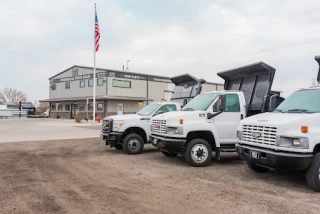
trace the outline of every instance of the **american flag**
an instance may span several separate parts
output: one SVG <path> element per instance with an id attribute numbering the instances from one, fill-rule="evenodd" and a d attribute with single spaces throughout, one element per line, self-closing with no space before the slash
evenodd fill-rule
<path id="1" fill-rule="evenodd" d="M 99 48 L 100 32 L 99 27 L 97 13 L 95 10 L 95 50 L 96 52 L 100 49 Z"/>

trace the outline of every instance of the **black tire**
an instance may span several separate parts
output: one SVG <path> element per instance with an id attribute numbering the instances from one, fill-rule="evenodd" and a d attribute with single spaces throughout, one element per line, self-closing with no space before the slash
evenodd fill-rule
<path id="1" fill-rule="evenodd" d="M 257 172 L 258 173 L 264 173 L 269 171 L 269 169 L 264 167 L 259 166 L 251 162 L 247 162 L 248 167 L 253 171 Z"/>
<path id="2" fill-rule="evenodd" d="M 191 165 L 197 167 L 202 167 L 206 166 L 210 163 L 212 156 L 212 149 L 210 144 L 206 141 L 202 139 L 194 139 L 187 143 L 186 150 L 184 156 L 186 161 Z"/>
<path id="3" fill-rule="evenodd" d="M 144 146 L 144 142 L 143 138 L 139 135 L 134 133 L 128 135 L 124 138 L 122 146 L 123 146 L 123 151 L 128 154 L 138 154 L 142 151 Z"/>
<path id="4" fill-rule="evenodd" d="M 114 144 L 114 148 L 119 149 L 117 150 L 122 150 L 123 148 L 124 147 L 120 144 L 116 144 L 115 146 Z"/>
<path id="5" fill-rule="evenodd" d="M 171 152 L 162 151 L 162 154 L 167 157 L 176 157 L 178 154 Z"/>
<path id="6" fill-rule="evenodd" d="M 319 192 L 320 192 L 320 153 L 318 153 L 314 155 L 312 161 L 310 165 L 307 169 L 306 174 L 307 181 L 310 187 Z"/>

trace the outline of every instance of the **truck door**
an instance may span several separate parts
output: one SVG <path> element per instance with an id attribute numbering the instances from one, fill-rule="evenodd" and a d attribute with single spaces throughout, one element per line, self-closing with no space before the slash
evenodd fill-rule
<path id="1" fill-rule="evenodd" d="M 213 122 L 215 125 L 218 131 L 219 137 L 221 143 L 232 143 L 236 142 L 237 138 L 237 128 L 241 119 L 241 115 L 240 108 L 239 98 L 237 94 L 227 94 L 226 97 L 226 108 L 224 112 L 213 118 Z M 217 110 L 217 102 L 215 105 Z"/>

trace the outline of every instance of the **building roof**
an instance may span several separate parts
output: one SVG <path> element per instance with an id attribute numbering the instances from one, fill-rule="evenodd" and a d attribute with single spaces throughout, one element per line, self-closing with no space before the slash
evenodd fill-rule
<path id="1" fill-rule="evenodd" d="M 156 75 L 151 74 L 139 73 L 127 71 L 123 71 L 111 69 L 101 68 L 96 68 L 96 70 L 105 71 L 117 72 L 122 73 L 128 73 L 132 74 L 148 76 L 152 76 L 161 78 L 165 78 L 169 79 L 169 77 Z M 49 78 L 49 80 L 50 80 L 59 75 L 73 68 L 80 68 L 93 69 L 93 67 L 77 65 L 75 65 Z"/>
<path id="2" fill-rule="evenodd" d="M 144 97 L 134 97 L 118 96 L 114 96 L 106 95 L 104 96 L 96 96 L 96 100 L 120 100 L 137 101 L 153 101 L 153 99 Z M 84 97 L 79 97 L 61 98 L 54 98 L 42 100 L 38 101 L 40 102 L 56 102 L 67 101 L 71 101 L 88 100 L 86 99 L 92 100 L 92 96 L 88 96 Z"/>

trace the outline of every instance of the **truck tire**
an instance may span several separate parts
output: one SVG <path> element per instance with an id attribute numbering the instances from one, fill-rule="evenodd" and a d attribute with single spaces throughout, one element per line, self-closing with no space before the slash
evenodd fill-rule
<path id="1" fill-rule="evenodd" d="M 251 162 L 247 162 L 248 167 L 253 171 L 257 172 L 258 173 L 264 173 L 269 171 L 269 169 L 264 167 L 259 166 Z"/>
<path id="2" fill-rule="evenodd" d="M 212 156 L 212 149 L 210 145 L 206 140 L 200 139 L 193 139 L 187 144 L 186 149 L 184 156 L 186 161 L 191 165 L 197 167 L 202 167 L 206 166 L 210 163 Z"/>
<path id="3" fill-rule="evenodd" d="M 139 135 L 134 133 L 128 135 L 124 138 L 122 146 L 123 146 L 123 151 L 128 154 L 139 154 L 142 150 L 144 146 L 144 142 L 143 138 Z"/>
<path id="4" fill-rule="evenodd" d="M 117 150 L 122 150 L 123 148 L 124 147 L 120 144 L 116 144 L 115 146 L 114 144 L 114 148 L 119 149 Z"/>
<path id="5" fill-rule="evenodd" d="M 318 153 L 314 155 L 312 161 L 310 165 L 307 169 L 306 174 L 307 181 L 310 187 L 319 192 L 320 192 L 320 153 Z"/>
<path id="6" fill-rule="evenodd" d="M 162 154 L 167 157 L 176 157 L 178 154 L 171 152 L 162 151 Z"/>

